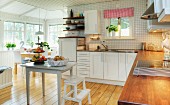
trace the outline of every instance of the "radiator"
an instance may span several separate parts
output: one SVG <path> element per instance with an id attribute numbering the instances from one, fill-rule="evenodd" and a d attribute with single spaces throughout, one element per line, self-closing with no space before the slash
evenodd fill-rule
<path id="1" fill-rule="evenodd" d="M 12 85 L 12 69 L 11 68 L 7 70 L 6 70 L 2 73 L 0 75 L 0 89 L 7 87 Z"/>

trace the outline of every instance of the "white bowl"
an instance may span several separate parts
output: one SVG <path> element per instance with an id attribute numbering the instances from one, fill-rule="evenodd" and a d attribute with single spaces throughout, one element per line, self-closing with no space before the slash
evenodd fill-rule
<path id="1" fill-rule="evenodd" d="M 63 66 L 67 65 L 67 64 L 69 60 L 68 59 L 55 61 L 54 62 L 53 58 L 49 58 L 48 60 L 48 64 L 51 66 Z"/>

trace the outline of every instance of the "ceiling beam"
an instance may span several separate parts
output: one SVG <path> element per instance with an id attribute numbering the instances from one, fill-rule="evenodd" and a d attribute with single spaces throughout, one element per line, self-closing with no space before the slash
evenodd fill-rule
<path id="1" fill-rule="evenodd" d="M 20 16 L 22 16 L 28 13 L 33 11 L 34 10 L 38 8 L 35 7 L 19 15 Z"/>
<path id="2" fill-rule="evenodd" d="M 0 9 L 2 9 L 7 6 L 13 3 L 14 2 L 16 1 L 10 1 L 0 7 Z"/>

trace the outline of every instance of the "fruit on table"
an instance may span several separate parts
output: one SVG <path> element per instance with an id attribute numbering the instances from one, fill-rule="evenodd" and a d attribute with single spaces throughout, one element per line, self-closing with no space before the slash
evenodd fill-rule
<path id="1" fill-rule="evenodd" d="M 66 59 L 62 56 L 55 56 L 54 59 L 54 61 L 62 60 Z"/>
<path id="2" fill-rule="evenodd" d="M 39 57 L 41 56 L 35 55 L 32 57 L 32 61 L 46 61 L 48 59 L 44 57 L 46 56 Z"/>
<path id="3" fill-rule="evenodd" d="M 35 52 L 39 52 L 40 53 L 45 51 L 40 48 L 41 47 L 36 47 L 38 48 L 33 51 Z"/>

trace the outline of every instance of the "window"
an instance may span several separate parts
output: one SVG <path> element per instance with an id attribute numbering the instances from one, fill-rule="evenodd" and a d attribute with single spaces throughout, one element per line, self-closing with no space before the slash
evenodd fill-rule
<path id="1" fill-rule="evenodd" d="M 38 42 L 38 37 L 37 35 L 36 37 L 35 32 L 39 31 L 39 25 L 37 24 L 33 24 L 27 23 L 26 26 L 26 45 L 31 45 L 32 42 Z M 42 35 L 39 36 L 40 38 L 40 42 L 44 41 L 44 36 Z M 42 32 L 43 28 L 42 25 L 40 25 L 40 29 Z"/>
<path id="2" fill-rule="evenodd" d="M 4 42 L 7 43 L 15 43 L 17 46 L 15 47 L 20 47 L 18 46 L 19 44 L 20 42 L 24 40 L 24 23 L 12 22 L 4 22 L 4 40 L 5 38 Z"/>
<path id="3" fill-rule="evenodd" d="M 65 27 L 61 24 L 57 24 L 55 25 L 49 25 L 49 33 L 48 40 L 50 47 L 57 47 L 58 45 L 58 37 L 66 34 L 63 32 L 64 28 Z"/>
<path id="4" fill-rule="evenodd" d="M 131 17 L 126 17 L 124 18 L 120 18 L 120 26 L 118 34 L 115 34 L 115 36 L 124 37 L 132 37 L 132 27 L 133 25 L 132 20 L 133 22 L 132 17 L 130 18 Z M 111 18 L 110 20 L 110 24 L 117 26 L 118 26 L 118 18 Z"/>
<path id="5" fill-rule="evenodd" d="M 110 27 L 106 29 L 110 29 L 109 30 L 109 31 L 108 33 L 108 30 L 106 30 L 106 35 L 114 39 L 134 39 L 133 34 L 134 24 L 133 26 L 134 20 L 134 7 L 130 7 L 128 8 L 112 9 L 108 10 L 104 10 L 105 26 L 106 27 Z M 109 33 L 110 32 L 110 30 L 115 30 L 115 27 L 113 26 L 117 26 L 116 29 L 118 26 L 118 32 L 114 33 L 114 32 Z"/>

